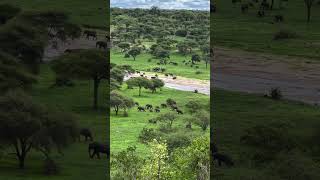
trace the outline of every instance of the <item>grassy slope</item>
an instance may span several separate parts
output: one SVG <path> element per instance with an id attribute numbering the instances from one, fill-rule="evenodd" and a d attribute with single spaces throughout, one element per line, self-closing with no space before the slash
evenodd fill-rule
<path id="1" fill-rule="evenodd" d="M 1 3 L 10 3 L 18 6 L 25 10 L 56 10 L 66 12 L 71 16 L 71 21 L 78 24 L 85 25 L 95 26 L 101 28 L 107 28 L 109 9 L 107 8 L 109 5 L 109 1 L 101 0 L 92 0 L 90 1 L 84 0 L 30 0 L 1 0 Z"/>
<path id="2" fill-rule="evenodd" d="M 292 102 L 288 102 L 276 101 L 258 96 L 217 90 L 214 95 L 215 99 L 213 112 L 216 120 L 214 122 L 215 140 L 219 146 L 220 151 L 225 152 L 235 159 L 235 167 L 229 169 L 223 168 L 224 175 L 223 180 L 232 180 L 237 179 L 242 175 L 256 175 L 257 178 L 267 169 L 261 169 L 249 167 L 245 163 L 240 161 L 241 152 L 245 151 L 244 147 L 240 143 L 240 138 L 243 134 L 245 129 L 261 123 L 266 123 L 274 120 L 278 121 L 283 120 L 291 122 L 293 126 L 290 131 L 293 135 L 297 136 L 300 141 L 304 142 L 313 131 L 320 126 L 319 120 L 320 114 L 319 108 Z M 221 168 L 217 168 L 217 172 L 220 172 Z"/>
<path id="3" fill-rule="evenodd" d="M 111 117 L 111 127 L 112 131 L 111 136 L 111 152 L 114 153 L 125 149 L 129 146 L 137 146 L 139 152 L 143 155 L 148 152 L 145 145 L 138 143 L 138 136 L 143 127 L 156 128 L 158 126 L 149 124 L 148 120 L 159 115 L 159 113 L 151 112 L 138 112 L 135 106 L 129 112 L 129 117 L 123 117 L 121 111 L 117 117 L 113 111 Z M 205 95 L 188 92 L 180 91 L 164 88 L 156 93 L 152 94 L 149 90 L 143 90 L 140 98 L 138 95 L 138 89 L 128 89 L 124 86 L 121 91 L 125 95 L 133 98 L 135 102 L 139 102 L 139 104 L 143 106 L 147 104 L 151 104 L 154 106 L 160 106 L 160 104 L 165 103 L 167 98 L 171 98 L 175 100 L 180 108 L 186 113 L 183 115 L 179 115 L 179 119 L 173 124 L 174 127 L 179 128 L 185 130 L 185 123 L 182 119 L 189 116 L 184 110 L 184 106 L 188 101 L 193 100 L 198 100 L 204 102 L 209 102 L 209 97 Z M 190 133 L 190 135 L 198 136 L 203 133 L 195 124 L 192 132 L 189 131 L 185 133 Z M 161 108 L 161 113 L 170 112 L 170 110 Z M 209 131 L 205 132 L 208 136 Z"/>
<path id="4" fill-rule="evenodd" d="M 88 81 L 77 81 L 75 87 L 65 88 L 48 88 L 54 81 L 54 75 L 47 65 L 43 65 L 38 84 L 33 88 L 32 95 L 39 101 L 50 106 L 55 106 L 65 111 L 72 111 L 80 116 L 80 127 L 89 127 L 93 133 L 96 141 L 102 142 L 106 140 L 105 134 L 107 133 L 105 129 L 107 124 L 105 120 L 106 105 L 104 92 L 106 91 L 104 84 L 101 85 L 100 94 L 100 105 L 101 109 L 97 111 L 92 110 L 91 106 L 92 102 L 92 83 Z M 87 143 L 83 142 L 76 143 L 68 147 L 64 150 L 65 156 L 54 155 L 55 159 L 59 164 L 62 169 L 61 174 L 57 176 L 47 177 L 41 174 L 43 158 L 40 154 L 34 151 L 29 155 L 26 161 L 26 170 L 22 171 L 17 169 L 16 161 L 13 156 L 9 155 L 0 160 L 0 179 L 21 180 L 43 180 L 47 179 L 56 180 L 76 180 L 95 179 L 99 180 L 105 179 L 106 160 L 105 156 L 100 160 L 91 160 L 88 155 L 87 148 Z"/>
<path id="5" fill-rule="evenodd" d="M 189 61 L 192 58 L 189 56 L 185 57 L 180 55 L 176 53 L 173 53 L 170 58 L 173 62 L 177 62 L 179 66 L 169 65 L 171 64 L 165 65 L 161 65 L 161 66 L 162 67 L 166 68 L 166 72 L 164 73 L 172 73 L 178 76 L 183 76 L 189 78 L 207 80 L 209 80 L 210 75 L 209 74 L 210 67 L 208 66 L 207 70 L 203 61 L 202 61 L 196 64 L 200 67 L 197 70 L 194 65 L 194 67 L 190 67 L 190 65 L 183 65 L 185 64 L 181 62 L 186 59 Z M 136 61 L 133 61 L 133 58 L 124 58 L 124 54 L 119 52 L 112 51 L 111 54 L 111 63 L 115 63 L 119 65 L 123 65 L 127 64 L 131 65 L 134 69 L 138 69 L 144 71 L 148 70 L 146 69 L 151 69 L 155 67 L 160 67 L 160 66 L 160 65 L 155 64 L 159 61 L 156 59 L 152 59 L 152 61 L 150 62 L 147 60 L 151 58 L 151 55 L 145 53 L 138 56 L 137 55 Z M 196 74 L 196 71 L 200 71 L 203 73 L 199 74 Z"/>
<path id="6" fill-rule="evenodd" d="M 217 13 L 211 15 L 211 19 L 213 27 L 210 35 L 213 36 L 215 45 L 224 46 L 234 48 L 238 48 L 251 51 L 265 52 L 277 54 L 301 56 L 307 57 L 318 58 L 320 57 L 320 34 L 318 33 L 320 30 L 320 5 L 315 5 L 312 11 L 312 21 L 308 25 L 306 22 L 306 9 L 303 0 L 290 0 L 283 10 L 278 10 L 278 0 L 275 0 L 275 10 L 267 15 L 267 17 L 262 18 L 258 18 L 256 14 L 257 12 L 257 8 L 253 9 L 249 9 L 249 14 L 241 14 L 240 4 L 233 5 L 230 0 L 216 0 L 217 8 Z M 288 29 L 297 33 L 299 37 L 295 39 L 274 41 L 273 38 L 274 33 L 281 29 Z M 273 17 L 275 14 L 284 14 L 285 23 L 271 24 Z"/>

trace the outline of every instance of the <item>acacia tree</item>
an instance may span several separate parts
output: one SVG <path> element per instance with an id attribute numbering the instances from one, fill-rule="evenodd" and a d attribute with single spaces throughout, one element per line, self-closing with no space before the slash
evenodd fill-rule
<path id="1" fill-rule="evenodd" d="M 67 113 L 53 112 L 49 111 L 43 106 L 33 101 L 32 98 L 19 91 L 11 91 L 11 92 L 1 97 L 0 98 L 0 142 L 3 147 L 8 148 L 13 146 L 15 150 L 15 154 L 19 162 L 19 168 L 25 168 L 25 160 L 29 152 L 33 149 L 38 150 L 44 154 L 48 158 L 50 150 L 56 146 L 60 152 L 60 148 L 71 142 L 77 135 L 77 122 L 75 117 Z"/>
<path id="2" fill-rule="evenodd" d="M 149 89 L 153 92 L 151 93 L 155 93 L 157 88 L 161 88 L 165 85 L 163 80 L 159 79 L 152 79 L 150 80 L 150 84 Z"/>
<path id="3" fill-rule="evenodd" d="M 37 74 L 39 71 L 39 66 L 42 60 L 44 54 L 44 50 L 47 45 L 51 42 L 56 41 L 61 41 L 66 42 L 69 38 L 73 39 L 79 37 L 81 34 L 81 28 L 77 25 L 69 23 L 68 17 L 65 13 L 61 12 L 53 11 L 37 11 L 35 12 L 24 12 L 19 14 L 14 18 L 10 19 L 0 30 L 0 49 L 17 58 L 25 65 L 29 68 L 31 72 Z"/>
<path id="4" fill-rule="evenodd" d="M 121 42 L 123 43 L 119 43 L 118 46 L 118 47 L 122 49 L 122 53 L 123 52 L 127 51 L 130 47 L 130 44 L 129 43 Z"/>
<path id="5" fill-rule="evenodd" d="M 139 96 L 141 96 L 141 90 L 144 86 L 144 88 L 149 88 L 150 86 L 150 82 L 151 84 L 150 80 L 146 79 L 148 78 L 142 77 L 133 77 L 135 78 L 131 78 L 128 80 L 126 82 L 129 87 L 138 87 L 139 89 Z"/>
<path id="6" fill-rule="evenodd" d="M 82 50 L 75 52 L 66 54 L 59 57 L 52 62 L 52 68 L 56 73 L 58 75 L 63 75 L 64 77 L 68 77 L 78 79 L 93 80 L 93 100 L 94 98 L 93 104 L 93 108 L 96 109 L 98 108 L 98 92 L 99 86 L 101 81 L 105 79 L 109 79 L 109 65 L 106 54 L 102 51 L 89 49 L 91 50 Z"/>
<path id="7" fill-rule="evenodd" d="M 134 106 L 134 102 L 133 99 L 130 98 L 122 95 L 117 92 L 114 91 L 110 93 L 110 106 L 113 107 L 116 114 L 117 116 L 120 109 L 124 109 L 125 113 L 127 108 L 128 110 Z"/>
<path id="8" fill-rule="evenodd" d="M 315 1 L 316 0 L 304 0 L 307 10 L 307 22 L 310 22 L 311 16 L 311 9 Z"/>
<path id="9" fill-rule="evenodd" d="M 128 54 L 133 57 L 134 61 L 135 61 L 137 56 L 141 53 L 141 49 L 138 47 L 133 47 L 132 49 L 128 51 Z"/>

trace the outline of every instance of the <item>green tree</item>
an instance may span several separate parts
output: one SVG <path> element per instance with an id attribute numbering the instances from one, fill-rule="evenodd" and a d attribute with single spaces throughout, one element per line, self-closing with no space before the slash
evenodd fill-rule
<path id="1" fill-rule="evenodd" d="M 192 64 L 195 64 L 195 62 L 199 62 L 201 59 L 200 55 L 197 54 L 193 54 L 191 58 Z"/>
<path id="2" fill-rule="evenodd" d="M 126 82 L 129 87 L 138 87 L 139 89 L 139 96 L 141 96 L 141 90 L 144 86 L 144 88 L 149 88 L 150 86 L 150 82 L 151 84 L 150 80 L 146 79 L 148 78 L 142 77 L 133 77 L 135 78 L 131 78 L 128 80 Z"/>
<path id="3" fill-rule="evenodd" d="M 124 52 L 128 50 L 129 48 L 130 50 L 130 44 L 129 43 L 121 42 L 123 43 L 119 43 L 118 46 L 118 47 L 122 49 L 122 52 Z"/>
<path id="4" fill-rule="evenodd" d="M 132 49 L 128 51 L 128 54 L 133 57 L 134 60 L 136 60 L 136 57 L 141 53 L 141 49 L 138 47 L 133 47 Z"/>
<path id="5" fill-rule="evenodd" d="M 205 180 L 210 179 L 210 145 L 210 141 L 209 137 L 202 136 L 197 138 L 192 141 L 191 145 L 185 148 L 179 148 L 175 150 L 173 155 L 174 163 L 176 168 L 174 177 L 176 178 L 183 179 L 190 179 Z"/>
<path id="6" fill-rule="evenodd" d="M 109 79 L 109 65 L 106 54 L 102 51 L 96 50 L 83 50 L 63 55 L 52 61 L 52 68 L 56 73 L 58 75 L 62 75 L 65 77 L 75 78 L 78 79 L 93 80 L 93 87 L 94 85 L 93 92 L 94 92 L 93 97 L 94 98 L 93 105 L 94 109 L 98 109 L 98 91 L 100 83 L 103 79 Z"/>
<path id="7" fill-rule="evenodd" d="M 160 115 L 155 119 L 158 121 L 166 122 L 169 126 L 171 128 L 173 123 L 176 119 L 177 117 L 174 113 L 168 112 L 169 113 L 165 113 Z"/>
<path id="8" fill-rule="evenodd" d="M 146 178 L 144 179 L 157 180 L 163 180 L 170 179 L 172 175 L 172 173 L 168 164 L 168 160 L 169 156 L 168 155 L 167 144 L 165 143 L 159 142 L 158 140 L 154 139 L 150 144 L 149 142 L 150 152 L 150 157 L 146 160 L 142 169 L 142 176 Z"/>
<path id="9" fill-rule="evenodd" d="M 131 147 L 131 146 L 127 148 L 127 149 L 116 154 L 115 155 L 111 163 L 112 167 L 116 173 L 115 173 L 114 177 L 133 180 L 140 179 L 141 174 L 141 170 L 143 162 L 143 161 L 139 156 L 136 151 L 136 147 Z"/>
<path id="10" fill-rule="evenodd" d="M 163 80 L 159 79 L 151 79 L 150 82 L 151 82 L 149 88 L 152 92 L 153 93 L 155 93 L 157 88 L 162 88 L 165 84 Z"/>
<path id="11" fill-rule="evenodd" d="M 195 116 L 194 121 L 194 123 L 200 126 L 204 132 L 209 126 L 210 124 L 210 117 L 208 112 L 204 111 L 199 111 L 195 114 L 194 118 Z"/>
<path id="12" fill-rule="evenodd" d="M 47 157 L 49 156 L 49 152 L 56 146 L 60 152 L 60 148 L 71 142 L 77 135 L 77 119 L 72 115 L 65 113 L 48 111 L 44 106 L 33 101 L 32 98 L 19 91 L 12 91 L 9 93 L 0 97 L 0 142 L 3 146 L 8 148 L 12 146 L 15 150 L 15 154 L 19 162 L 19 168 L 25 168 L 25 160 L 29 152 L 33 149 L 40 151 Z"/>
<path id="13" fill-rule="evenodd" d="M 113 91 L 110 94 L 110 103 L 109 105 L 114 108 L 116 115 L 118 115 L 118 114 L 119 109 L 124 109 L 125 112 L 127 108 L 128 110 L 134 106 L 134 102 L 133 99 L 130 98 L 122 95 L 120 93 Z"/>
<path id="14" fill-rule="evenodd" d="M 203 108 L 203 106 L 199 101 L 195 101 L 191 100 L 193 101 L 189 101 L 185 106 L 191 114 L 198 112 Z"/>

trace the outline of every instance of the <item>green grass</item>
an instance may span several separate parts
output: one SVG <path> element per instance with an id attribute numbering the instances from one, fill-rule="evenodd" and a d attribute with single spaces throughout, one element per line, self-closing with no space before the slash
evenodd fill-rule
<path id="1" fill-rule="evenodd" d="M 115 51 L 111 51 L 111 63 L 114 63 L 120 65 L 130 65 L 135 69 L 137 69 L 143 71 L 147 71 L 148 69 L 152 69 L 151 70 L 155 67 L 163 67 L 166 69 L 165 73 L 173 73 L 174 75 L 181 76 L 194 79 L 209 80 L 210 78 L 210 67 L 208 63 L 208 68 L 206 68 L 205 64 L 203 61 L 199 62 L 191 68 L 189 63 L 189 65 L 185 65 L 182 61 L 185 60 L 189 61 L 191 58 L 191 56 L 187 56 L 185 57 L 176 53 L 172 53 L 170 57 L 171 60 L 178 63 L 178 66 L 168 64 L 166 65 L 157 65 L 158 59 L 152 59 L 151 62 L 148 62 L 148 59 L 152 58 L 151 54 L 145 53 L 141 54 L 136 57 L 136 61 L 134 61 L 132 57 L 128 58 L 124 58 L 124 53 L 117 52 Z M 203 72 L 200 74 L 196 74 L 197 70 Z M 196 70 L 195 66 L 199 66 L 198 70 L 197 68 Z"/>
<path id="2" fill-rule="evenodd" d="M 320 30 L 320 5 L 315 5 L 312 10 L 312 18 L 309 24 L 306 21 L 306 9 L 303 0 L 292 0 L 287 3 L 281 11 L 278 7 L 278 0 L 275 0 L 275 9 L 271 12 L 268 11 L 266 17 L 262 18 L 257 18 L 257 4 L 255 8 L 249 8 L 249 14 L 242 14 L 241 11 L 240 4 L 233 5 L 231 0 L 216 0 L 217 8 L 217 13 L 211 15 L 211 20 L 212 26 L 211 35 L 214 40 L 215 45 L 219 46 L 223 46 L 231 48 L 237 48 L 250 51 L 264 52 L 283 55 L 299 56 L 313 58 L 320 58 L 320 34 L 318 33 Z M 280 40 L 273 40 L 273 35 L 281 29 L 289 30 L 296 33 L 298 37 L 294 39 Z M 272 24 L 274 15 L 281 14 L 284 16 L 284 22 Z"/>
<path id="3" fill-rule="evenodd" d="M 213 95 L 215 97 L 213 106 L 215 107 L 213 112 L 214 116 L 214 131 L 215 133 L 214 140 L 218 145 L 219 151 L 229 154 L 235 161 L 235 166 L 232 168 L 221 168 L 215 167 L 217 172 L 223 172 L 224 176 L 216 179 L 223 180 L 232 180 L 237 179 L 241 176 L 250 177 L 247 175 L 255 175 L 255 177 L 263 176 L 262 174 L 269 170 L 268 168 L 261 168 L 249 165 L 248 161 L 240 161 L 244 157 L 243 153 L 246 149 L 245 146 L 240 143 L 240 138 L 244 133 L 247 128 L 260 124 L 265 124 L 272 121 L 289 121 L 294 126 L 289 130 L 293 137 L 303 144 L 307 142 L 308 138 L 320 127 L 319 117 L 320 119 L 320 112 L 318 107 L 310 106 L 295 102 L 281 101 L 277 101 L 259 96 L 242 93 L 230 92 L 220 90 L 216 90 Z"/>
<path id="4" fill-rule="evenodd" d="M 24 10 L 57 10 L 65 12 L 70 15 L 71 21 L 78 24 L 83 25 L 87 25 L 91 26 L 95 28 L 100 28 L 107 29 L 107 25 L 109 20 L 108 16 L 109 14 L 109 1 L 101 0 L 93 0 L 89 1 L 85 0 L 31 0 L 2 0 L 1 3 L 9 3 L 20 7 Z"/>
<path id="5" fill-rule="evenodd" d="M 64 111 L 76 113 L 80 119 L 80 126 L 89 128 L 92 130 L 95 140 L 101 142 L 106 141 L 106 129 L 107 123 L 105 119 L 106 114 L 106 89 L 103 83 L 101 86 L 100 91 L 100 108 L 97 112 L 92 109 L 92 95 L 93 91 L 91 82 L 87 81 L 75 81 L 76 85 L 73 87 L 59 88 L 49 88 L 54 82 L 54 75 L 47 64 L 41 67 L 41 73 L 39 76 L 39 82 L 35 86 L 31 92 L 32 96 L 37 100 L 42 103 L 52 107 L 57 107 Z M 21 170 L 17 168 L 17 161 L 14 156 L 8 155 L 0 159 L 0 179 L 21 180 L 44 180 L 48 179 L 53 180 L 79 180 L 94 179 L 101 180 L 106 178 L 105 174 L 106 170 L 107 159 L 105 156 L 99 160 L 95 159 L 91 160 L 88 155 L 88 143 L 82 142 L 77 142 L 63 150 L 65 155 L 63 157 L 54 153 L 53 156 L 62 169 L 60 174 L 56 176 L 44 176 L 42 173 L 43 156 L 35 151 L 32 151 L 28 156 L 26 160 L 26 170 Z M 8 150 L 8 152 L 13 152 L 13 150 Z"/>
<path id="6" fill-rule="evenodd" d="M 148 124 L 148 120 L 159 115 L 159 114 L 172 111 L 167 108 L 161 108 L 161 113 L 149 112 L 138 112 L 137 107 L 133 107 L 129 112 L 129 117 L 123 117 L 122 113 L 121 111 L 117 117 L 112 110 L 111 117 L 111 137 L 110 135 L 111 143 L 111 152 L 114 153 L 124 150 L 129 146 L 137 146 L 137 150 L 141 156 L 145 156 L 148 151 L 147 147 L 143 144 L 138 142 L 138 137 L 141 131 L 144 127 L 153 128 L 157 128 L 157 125 Z M 201 129 L 195 125 L 193 125 L 194 130 L 190 131 L 185 129 L 185 125 L 186 123 L 183 119 L 190 116 L 186 111 L 184 107 L 187 102 L 191 100 L 197 100 L 207 104 L 209 103 L 209 96 L 187 92 L 163 88 L 162 91 L 157 91 L 156 93 L 152 93 L 148 90 L 142 90 L 142 93 L 140 97 L 138 95 L 138 89 L 128 89 L 124 86 L 121 91 L 123 94 L 134 99 L 134 101 L 139 103 L 141 106 L 145 106 L 147 104 L 151 104 L 154 106 L 160 106 L 160 104 L 165 103 L 168 98 L 171 98 L 175 100 L 180 108 L 184 113 L 183 115 L 179 115 L 177 121 L 173 123 L 173 128 L 180 129 L 186 133 L 190 134 L 190 137 L 202 135 L 203 133 Z M 209 136 L 209 129 L 204 133 Z"/>

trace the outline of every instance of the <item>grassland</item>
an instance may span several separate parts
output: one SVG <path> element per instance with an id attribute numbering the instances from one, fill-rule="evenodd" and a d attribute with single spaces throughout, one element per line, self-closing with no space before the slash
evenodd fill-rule
<path id="1" fill-rule="evenodd" d="M 158 126 L 148 123 L 148 120 L 159 115 L 158 113 L 152 112 L 137 112 L 136 106 L 127 112 L 129 112 L 129 117 L 123 117 L 121 112 L 117 117 L 113 111 L 111 114 L 111 126 L 112 132 L 110 137 L 111 141 L 111 152 L 114 153 L 125 149 L 129 146 L 137 146 L 137 149 L 140 154 L 145 157 L 146 153 L 148 153 L 147 147 L 143 144 L 139 143 L 138 138 L 141 131 L 145 127 L 151 128 L 155 128 Z M 164 88 L 156 93 L 152 93 L 148 90 L 143 90 L 140 98 L 138 95 L 138 89 L 127 89 L 125 84 L 120 92 L 127 96 L 132 98 L 141 105 L 151 104 L 154 106 L 160 106 L 160 104 L 165 103 L 168 98 L 174 99 L 177 103 L 180 108 L 185 112 L 185 108 L 184 107 L 187 102 L 191 100 L 197 100 L 209 104 L 209 97 L 205 95 L 192 93 L 192 92 L 177 91 L 172 89 Z M 173 128 L 179 129 L 190 135 L 190 137 L 194 137 L 205 134 L 209 136 L 209 131 L 203 132 L 200 127 L 194 126 L 192 131 L 185 129 L 186 122 L 182 119 L 191 116 L 186 113 L 184 115 L 180 115 L 177 120 L 173 125 Z M 160 113 L 171 112 L 168 108 L 162 108 Z"/>
<path id="2" fill-rule="evenodd" d="M 240 137 L 244 134 L 245 130 L 259 124 L 266 124 L 272 121 L 283 121 L 290 122 L 291 126 L 289 132 L 294 138 L 307 147 L 309 145 L 311 135 L 318 131 L 320 124 L 319 122 L 320 112 L 318 107 L 310 106 L 295 102 L 283 101 L 277 101 L 259 96 L 246 94 L 245 93 L 229 92 L 221 90 L 216 90 L 214 94 L 214 110 L 213 112 L 215 120 L 213 125 L 215 134 L 214 141 L 219 145 L 219 151 L 223 152 L 231 156 L 235 161 L 235 167 L 229 168 L 215 166 L 215 171 L 217 175 L 214 179 L 225 180 L 244 179 L 250 179 L 249 177 L 256 179 L 263 177 L 266 179 L 270 178 L 270 171 L 269 167 L 262 167 L 251 165 L 249 160 L 247 160 L 243 154 L 247 149 L 244 145 L 240 143 Z M 306 156 L 310 158 L 317 159 L 315 154 L 311 155 L 306 152 Z M 217 176 L 223 174 L 223 176 Z"/>
<path id="3" fill-rule="evenodd" d="M 109 16 L 109 1 L 103 0 L 93 0 L 89 1 L 85 0 L 54 0 L 56 1 L 48 0 L 31 0 L 33 1 L 27 0 L 2 0 L 1 3 L 9 3 L 20 7 L 24 10 L 55 10 L 65 12 L 70 16 L 70 20 L 75 23 L 82 25 L 86 25 L 92 27 L 92 28 L 107 29 L 109 21 L 108 14 Z"/>
<path id="4" fill-rule="evenodd" d="M 185 56 L 183 56 L 177 53 L 172 53 L 170 58 L 173 62 L 177 62 L 178 64 L 177 66 L 169 64 L 165 65 L 157 65 L 158 59 L 152 59 L 152 55 L 148 54 L 149 53 L 144 53 L 138 56 L 137 57 L 135 62 L 132 58 L 124 58 L 124 53 L 117 52 L 115 51 L 111 51 L 111 63 L 115 63 L 119 65 L 124 65 L 128 64 L 132 66 L 134 69 L 138 69 L 142 71 L 146 71 L 151 70 L 155 67 L 162 67 L 166 69 L 167 70 L 163 73 L 171 73 L 178 76 L 181 76 L 194 79 L 209 80 L 210 78 L 209 72 L 210 70 L 209 63 L 207 69 L 204 62 L 199 62 L 192 67 L 189 66 L 191 65 L 185 65 L 182 61 L 186 60 L 187 61 L 191 60 L 191 55 Z M 196 74 L 197 70 L 198 71 L 202 72 L 200 74 Z M 200 68 L 195 68 L 195 66 L 197 66 Z M 149 63 L 149 59 L 151 59 L 151 61 Z"/>
<path id="5" fill-rule="evenodd" d="M 107 121 L 105 120 L 106 114 L 106 87 L 102 83 L 100 90 L 100 109 L 95 112 L 92 108 L 92 98 L 93 90 L 92 82 L 86 81 L 75 81 L 75 87 L 55 88 L 48 88 L 55 82 L 55 76 L 47 64 L 42 65 L 38 83 L 35 86 L 30 93 L 38 101 L 51 107 L 56 107 L 64 111 L 76 113 L 79 117 L 81 127 L 86 127 L 90 128 L 96 141 L 101 142 L 106 141 L 106 131 Z M 88 145 L 84 142 L 77 142 L 68 147 L 63 150 L 64 156 L 59 155 L 55 153 L 53 155 L 54 160 L 57 162 L 61 169 L 61 174 L 54 176 L 44 176 L 42 166 L 44 156 L 33 150 L 26 159 L 26 170 L 21 170 L 17 168 L 17 161 L 13 155 L 7 155 L 0 159 L 0 179 L 21 180 L 44 180 L 48 179 L 53 180 L 77 180 L 92 179 L 101 180 L 106 178 L 106 163 L 107 159 L 105 156 L 99 160 L 98 159 L 90 160 L 88 153 Z M 13 150 L 7 152 L 11 153 Z"/>
<path id="6" fill-rule="evenodd" d="M 249 11 L 246 15 L 241 13 L 241 3 L 233 4 L 231 0 L 216 0 L 215 2 L 217 6 L 217 13 L 211 14 L 211 24 L 212 22 L 211 36 L 214 40 L 214 45 L 232 48 L 237 48 L 250 51 L 273 53 L 274 54 L 298 56 L 313 58 L 320 58 L 320 34 L 318 33 L 320 30 L 320 5 L 315 4 L 312 10 L 312 16 L 310 24 L 306 22 L 306 10 L 304 1 L 300 0 L 291 0 L 283 4 L 284 9 L 279 9 L 277 0 L 275 2 L 275 8 L 271 11 L 267 11 L 266 17 L 260 18 L 257 15 L 258 7 L 257 3 L 254 8 L 249 7 Z M 274 40 L 273 39 L 274 34 L 281 30 L 289 31 L 297 34 L 297 37 L 292 39 Z M 284 15 L 284 23 L 274 23 L 274 15 L 278 14 Z"/>

